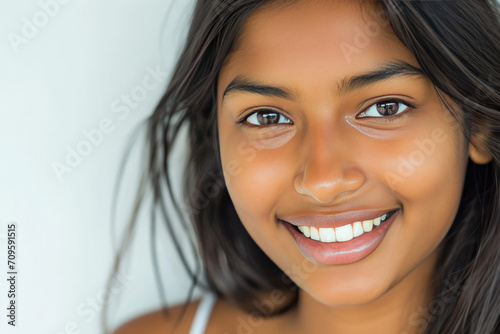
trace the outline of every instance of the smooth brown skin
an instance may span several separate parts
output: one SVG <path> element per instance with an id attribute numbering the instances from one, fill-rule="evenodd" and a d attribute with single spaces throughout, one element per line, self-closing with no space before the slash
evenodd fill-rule
<path id="1" fill-rule="evenodd" d="M 381 10 L 347 1 L 300 1 L 292 5 L 263 8 L 249 18 L 234 52 L 229 57 L 220 74 L 218 86 L 218 111 L 221 157 L 228 189 L 241 221 L 255 241 L 282 270 L 291 274 L 299 288 L 299 306 L 280 316 L 267 319 L 252 328 L 253 333 L 401 333 L 416 333 L 423 325 L 415 315 L 432 297 L 431 280 L 441 241 L 451 226 L 459 204 L 468 157 L 481 164 L 492 160 L 485 148 L 467 143 L 455 122 L 439 99 L 431 82 L 423 76 L 396 76 L 347 92 L 339 92 L 337 88 L 350 77 L 372 71 L 389 61 L 404 61 L 418 68 L 419 64 L 382 19 L 376 19 L 381 32 L 370 37 L 369 43 L 347 58 L 339 46 L 342 40 L 354 45 L 357 30 L 367 31 L 375 19 L 370 13 Z M 379 247 L 365 259 L 349 265 L 335 266 L 318 265 L 303 255 L 290 234 L 274 217 L 302 213 L 334 213 L 357 210 L 403 208 Z M 248 315 L 224 301 L 218 301 L 206 333 L 237 333 L 238 319 L 247 319 Z M 237 76 L 292 92 L 293 99 L 267 96 L 235 90 L 222 97 L 226 87 Z M 388 118 L 372 117 L 360 118 L 360 112 L 389 97 L 398 97 L 416 106 L 415 110 L 400 103 L 400 114 Z M 280 113 L 293 123 L 246 127 L 236 123 L 259 107 Z M 157 315 L 127 324 L 117 334 L 164 332 L 173 321 L 164 321 Z M 191 323 L 196 304 L 192 304 L 177 333 L 186 333 Z M 402 173 L 402 158 L 409 162 L 412 157 L 411 171 Z M 433 152 L 427 152 L 417 143 L 434 142 Z"/>

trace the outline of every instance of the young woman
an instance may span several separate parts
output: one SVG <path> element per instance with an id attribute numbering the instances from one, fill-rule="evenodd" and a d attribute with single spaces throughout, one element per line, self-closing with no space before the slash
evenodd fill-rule
<path id="1" fill-rule="evenodd" d="M 498 6 L 494 0 L 417 1 L 362 1 L 320 0 L 314 1 L 200 0 L 197 4 L 185 48 L 164 98 L 149 120 L 150 159 L 147 179 L 153 189 L 156 206 L 165 208 L 163 188 L 166 182 L 171 195 L 168 155 L 182 125 L 189 126 L 189 156 L 185 179 L 185 206 L 192 221 L 210 294 L 202 300 L 171 308 L 166 316 L 159 312 L 143 316 L 123 326 L 116 333 L 386 333 L 500 333 L 500 243 L 499 218 L 500 30 Z M 196 268 L 187 267 L 196 285 Z"/>

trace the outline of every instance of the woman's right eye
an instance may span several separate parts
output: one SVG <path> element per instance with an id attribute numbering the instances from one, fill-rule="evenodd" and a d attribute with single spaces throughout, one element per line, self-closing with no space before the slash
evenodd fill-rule
<path id="1" fill-rule="evenodd" d="M 241 120 L 241 123 L 245 124 L 246 122 L 252 126 L 268 126 L 282 124 L 294 124 L 291 120 L 282 114 L 278 112 L 271 110 L 258 110 Z"/>

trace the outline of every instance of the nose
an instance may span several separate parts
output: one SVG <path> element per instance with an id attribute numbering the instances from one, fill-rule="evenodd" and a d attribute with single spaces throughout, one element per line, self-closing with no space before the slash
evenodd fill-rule
<path id="1" fill-rule="evenodd" d="M 317 132 L 315 138 L 311 139 L 303 148 L 302 165 L 294 179 L 294 186 L 296 191 L 300 194 L 309 196 L 319 203 L 324 204 L 330 203 L 341 197 L 354 192 L 358 189 L 365 183 L 366 179 L 364 172 L 356 163 L 355 153 L 351 148 L 352 143 L 330 135 L 323 135 Z"/>

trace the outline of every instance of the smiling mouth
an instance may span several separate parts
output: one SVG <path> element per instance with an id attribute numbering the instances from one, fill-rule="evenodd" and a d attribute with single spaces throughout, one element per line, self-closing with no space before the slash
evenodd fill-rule
<path id="1" fill-rule="evenodd" d="M 386 221 L 399 210 L 393 210 L 378 217 L 371 220 L 358 221 L 335 228 L 320 228 L 313 226 L 294 226 L 294 228 L 306 237 L 319 242 L 325 243 L 346 242 L 358 237 L 366 233 L 368 233 L 377 228 Z"/>

